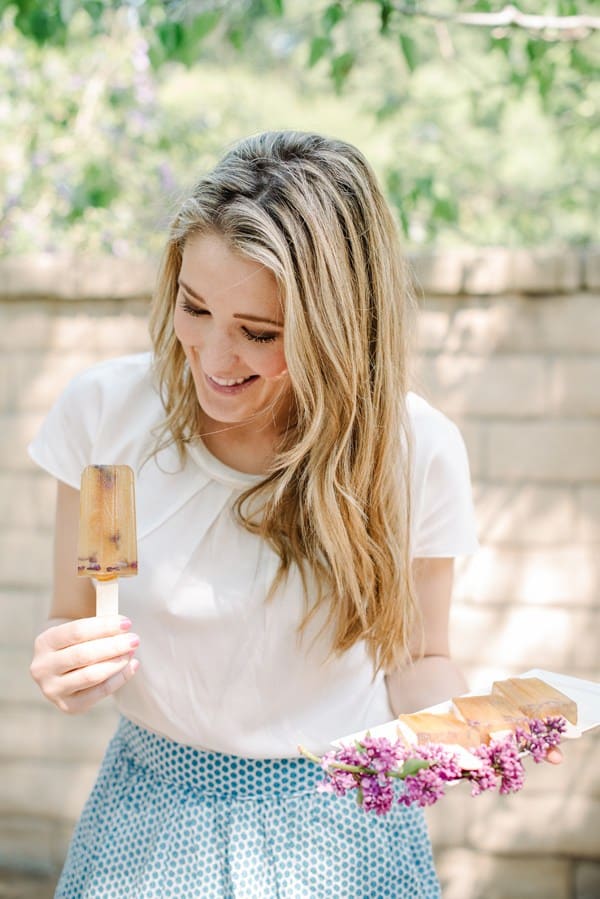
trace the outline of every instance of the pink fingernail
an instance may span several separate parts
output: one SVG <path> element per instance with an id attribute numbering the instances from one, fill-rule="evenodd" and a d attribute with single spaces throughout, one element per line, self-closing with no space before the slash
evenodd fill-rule
<path id="1" fill-rule="evenodd" d="M 140 639 L 138 635 L 132 634 L 129 639 L 129 647 L 134 648 L 138 646 L 140 642 Z"/>
<path id="2" fill-rule="evenodd" d="M 130 667 L 131 669 L 134 673 L 138 670 L 140 663 L 138 659 L 133 659 L 130 663 Z"/>
<path id="3" fill-rule="evenodd" d="M 128 630 L 132 625 L 132 624 L 131 620 L 125 617 L 121 619 L 120 625 L 120 629 L 124 630 Z"/>

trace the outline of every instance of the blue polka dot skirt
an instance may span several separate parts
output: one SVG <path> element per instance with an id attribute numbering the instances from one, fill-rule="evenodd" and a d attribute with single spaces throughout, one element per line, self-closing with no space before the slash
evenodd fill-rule
<path id="1" fill-rule="evenodd" d="M 380 817 L 362 812 L 353 796 L 337 797 L 315 791 L 323 775 L 318 766 L 304 759 L 250 759 L 193 749 L 150 732 L 123 718 L 109 746 L 96 783 L 77 825 L 55 896 L 63 899 L 249 899 L 432 899 L 441 897 L 422 810 L 395 805 L 392 813 Z"/>

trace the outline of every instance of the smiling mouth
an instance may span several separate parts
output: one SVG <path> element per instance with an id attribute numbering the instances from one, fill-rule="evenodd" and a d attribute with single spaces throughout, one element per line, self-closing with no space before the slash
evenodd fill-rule
<path id="1" fill-rule="evenodd" d="M 214 391 L 223 394 L 234 394 L 243 391 L 258 379 L 259 375 L 252 375 L 245 378 L 233 379 L 229 379 L 219 378 L 205 374 L 205 378 L 207 382 Z"/>
<path id="2" fill-rule="evenodd" d="M 251 376 L 234 379 L 227 379 L 221 378 L 214 376 L 207 375 L 208 378 L 219 386 L 226 387 L 236 386 L 256 377 L 255 375 Z"/>

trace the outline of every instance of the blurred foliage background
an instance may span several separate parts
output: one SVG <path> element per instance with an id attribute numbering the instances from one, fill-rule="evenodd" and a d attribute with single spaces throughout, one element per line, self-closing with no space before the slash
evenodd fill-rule
<path id="1" fill-rule="evenodd" d="M 45 252 L 108 252 L 119 255 L 158 253 L 170 214 L 187 189 L 237 137 L 268 128 L 315 130 L 352 141 L 364 151 L 382 179 L 410 248 L 458 245 L 584 245 L 598 241 L 600 20 L 597 2 L 525 0 L 510 8 L 489 0 L 342 0 L 332 3 L 307 0 L 0 0 L 0 255 Z"/>

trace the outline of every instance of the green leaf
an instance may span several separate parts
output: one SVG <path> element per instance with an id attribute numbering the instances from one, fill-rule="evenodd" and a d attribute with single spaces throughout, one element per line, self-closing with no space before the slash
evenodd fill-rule
<path id="1" fill-rule="evenodd" d="M 400 33 L 399 38 L 403 55 L 410 72 L 414 71 L 419 63 L 417 45 L 413 38 L 404 33 Z"/>
<path id="2" fill-rule="evenodd" d="M 198 62 L 201 53 L 200 44 L 209 33 L 219 24 L 221 17 L 220 11 L 212 11 L 197 16 L 188 23 L 183 25 L 181 40 L 178 46 L 170 53 L 169 58 L 174 59 L 189 67 Z"/>
<path id="3" fill-rule="evenodd" d="M 389 32 L 389 22 L 394 9 L 393 4 L 387 0 L 379 0 L 380 4 L 380 32 L 383 36 Z"/>
<path id="4" fill-rule="evenodd" d="M 331 39 L 325 36 L 318 36 L 312 39 L 310 46 L 309 58 L 308 63 L 309 67 L 313 67 L 333 46 Z"/>
<path id="5" fill-rule="evenodd" d="M 88 162 L 83 170 L 80 181 L 74 186 L 69 217 L 70 221 L 75 221 L 84 216 L 87 208 L 108 208 L 119 195 L 120 185 L 115 176 L 102 160 Z"/>
<path id="6" fill-rule="evenodd" d="M 233 27 L 228 30 L 227 34 L 227 38 L 232 45 L 236 50 L 240 51 L 244 48 L 246 35 L 242 27 Z"/>
<path id="7" fill-rule="evenodd" d="M 217 26 L 221 19 L 221 10 L 214 10 L 201 14 L 194 18 L 191 27 L 191 34 L 195 40 L 201 40 Z"/>
<path id="8" fill-rule="evenodd" d="M 331 68 L 330 72 L 335 88 L 338 93 L 342 90 L 343 85 L 355 63 L 356 57 L 353 52 L 348 51 L 333 58 L 331 62 Z"/>
<path id="9" fill-rule="evenodd" d="M 266 0 L 265 5 L 270 12 L 278 16 L 282 16 L 284 12 L 284 4 L 283 0 Z"/>
<path id="10" fill-rule="evenodd" d="M 396 205 L 403 233 L 406 238 L 410 238 L 410 220 L 408 215 L 406 211 L 402 205 Z"/>
<path id="11" fill-rule="evenodd" d="M 414 184 L 413 192 L 412 192 L 415 197 L 424 196 L 430 198 L 432 195 L 433 179 L 431 175 L 417 177 Z"/>
<path id="12" fill-rule="evenodd" d="M 511 47 L 511 39 L 508 37 L 494 37 L 492 34 L 490 37 L 490 45 L 491 49 L 497 49 L 501 51 L 507 59 L 510 57 Z"/>
<path id="13" fill-rule="evenodd" d="M 107 4 L 106 4 L 100 0 L 88 0 L 85 4 L 85 9 L 93 21 L 97 23 L 99 22 L 103 15 Z"/>
<path id="14" fill-rule="evenodd" d="M 65 24 L 62 19 L 56 3 L 50 3 L 43 5 L 26 2 L 14 3 L 18 9 L 15 18 L 15 25 L 22 34 L 33 39 L 37 43 L 41 45 L 52 41 L 59 44 L 63 44 L 66 31 Z"/>
<path id="15" fill-rule="evenodd" d="M 577 47 L 572 47 L 570 51 L 570 63 L 574 70 L 586 76 L 592 75 L 597 72 L 597 68 L 589 57 L 588 57 Z"/>
<path id="16" fill-rule="evenodd" d="M 345 16 L 345 12 L 340 3 L 332 3 L 325 10 L 322 17 L 322 25 L 327 35 L 329 35 L 332 30 Z"/>
<path id="17" fill-rule="evenodd" d="M 156 72 L 164 64 L 166 56 L 162 47 L 159 41 L 155 40 L 153 35 L 153 39 L 151 39 L 148 51 L 148 57 L 152 67 Z"/>
<path id="18" fill-rule="evenodd" d="M 519 97 L 523 92 L 523 90 L 527 81 L 527 73 L 523 72 L 513 69 L 510 73 L 509 79 L 511 84 L 515 89 Z"/>
<path id="19" fill-rule="evenodd" d="M 412 776 L 420 770 L 430 767 L 430 762 L 424 759 L 410 758 L 404 762 L 402 769 L 402 777 Z"/>
<path id="20" fill-rule="evenodd" d="M 183 26 L 178 22 L 166 21 L 161 23 L 157 26 L 156 31 L 158 38 L 167 58 L 170 59 L 176 57 L 178 52 L 184 41 L 184 31 Z"/>
<path id="21" fill-rule="evenodd" d="M 563 16 L 577 15 L 578 11 L 578 8 L 576 0 L 559 0 L 558 7 L 558 15 Z"/>
<path id="22" fill-rule="evenodd" d="M 554 83 L 555 70 L 555 66 L 551 64 L 545 65 L 538 65 L 534 71 L 533 74 L 537 82 L 540 96 L 544 102 L 549 95 Z"/>
<path id="23" fill-rule="evenodd" d="M 537 40 L 531 40 L 531 39 L 526 42 L 526 52 L 530 61 L 533 62 L 543 57 L 548 46 L 546 42 Z"/>
<path id="24" fill-rule="evenodd" d="M 455 223 L 458 219 L 458 207 L 453 199 L 446 197 L 437 197 L 434 202 L 432 211 L 433 217 L 449 223 Z"/>

